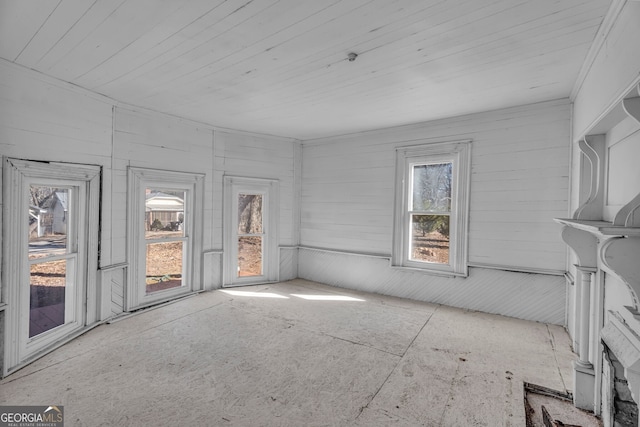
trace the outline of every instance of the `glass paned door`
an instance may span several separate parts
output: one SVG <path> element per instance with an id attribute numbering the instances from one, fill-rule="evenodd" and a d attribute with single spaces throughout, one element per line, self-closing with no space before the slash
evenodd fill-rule
<path id="1" fill-rule="evenodd" d="M 145 261 L 145 295 L 183 286 L 186 250 L 186 244 L 188 240 L 187 230 L 188 225 L 185 219 L 185 201 L 188 193 L 183 190 L 162 189 L 148 186 L 145 191 L 145 228 L 144 235 L 146 252 Z"/>
<path id="2" fill-rule="evenodd" d="M 77 286 L 76 282 L 78 253 L 76 200 L 78 191 L 76 187 L 58 187 L 43 185 L 29 185 L 27 198 L 29 202 L 27 222 L 29 275 L 28 320 L 28 337 L 31 339 L 75 320 L 78 302 L 75 293 Z"/>
<path id="3" fill-rule="evenodd" d="M 224 286 L 233 286 L 248 285 L 275 281 L 278 277 L 277 237 L 278 221 L 278 184 L 277 180 L 228 176 L 224 180 L 224 216 L 225 220 L 224 227 L 224 265 L 223 282 Z"/>
<path id="4" fill-rule="evenodd" d="M 263 276 L 263 246 L 264 238 L 263 215 L 263 194 L 249 194 L 239 193 L 237 201 L 238 208 L 237 215 L 238 234 L 237 241 L 237 277 Z"/>
<path id="5" fill-rule="evenodd" d="M 97 301 L 98 241 L 100 186 L 100 167 L 96 166 L 61 163 L 38 162 L 4 157 L 3 162 L 4 169 L 3 192 L 3 222 L 6 226 L 3 233 L 3 299 L 9 309 L 4 312 L 4 329 L 5 333 L 3 374 L 7 374 L 27 362 L 35 355 L 49 351 L 62 341 L 84 330 L 86 325 L 96 322 L 100 315 Z"/>
<path id="6" fill-rule="evenodd" d="M 77 281 L 78 251 L 77 231 L 78 227 L 77 208 L 78 187 L 59 187 L 33 184 L 28 187 L 27 199 L 29 203 L 27 220 L 29 273 L 28 314 L 28 338 L 32 339 L 69 323 L 76 322 L 81 315 Z"/>

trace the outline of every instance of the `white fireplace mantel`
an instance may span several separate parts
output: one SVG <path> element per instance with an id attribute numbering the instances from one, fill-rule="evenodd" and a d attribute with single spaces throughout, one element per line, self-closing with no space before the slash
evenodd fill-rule
<path id="1" fill-rule="evenodd" d="M 597 392 L 600 388 L 601 359 L 597 354 L 601 351 L 601 329 L 604 325 L 604 272 L 617 277 L 626 285 L 629 292 L 630 306 L 625 306 L 632 318 L 640 321 L 640 227 L 617 224 L 600 220 L 570 219 L 554 219 L 563 226 L 562 238 L 575 253 L 577 258 L 576 271 L 578 275 L 574 290 L 576 303 L 574 315 L 575 332 L 574 345 L 580 359 L 574 363 L 574 406 L 590 411 L 599 412 L 600 403 Z M 632 388 L 634 398 L 637 403 L 640 396 L 640 350 L 638 359 L 625 365 L 626 376 Z M 631 339 L 629 334 L 624 335 L 627 345 L 618 345 L 623 335 L 615 331 L 609 331 L 613 326 L 607 325 L 607 338 L 615 347 L 640 349 L 640 341 Z M 625 333 L 631 329 L 625 328 Z"/>
<path id="2" fill-rule="evenodd" d="M 570 219 L 560 218 L 554 220 L 562 226 L 562 239 L 572 250 L 571 264 L 568 268 L 570 298 L 567 307 L 573 307 L 568 322 L 578 360 L 574 362 L 574 406 L 599 414 L 602 409 L 604 344 L 622 363 L 634 400 L 640 404 L 640 193 L 630 198 L 629 189 L 638 190 L 638 183 L 632 174 L 625 175 L 624 171 L 637 166 L 637 145 L 627 149 L 629 154 L 622 162 L 611 155 L 612 149 L 620 140 L 621 132 L 635 131 L 640 123 L 640 86 L 637 79 L 633 87 L 614 101 L 585 132 L 576 135 L 574 166 L 577 167 L 572 188 L 576 208 Z M 624 288 L 618 288 L 617 282 L 627 287 L 629 297 L 624 296 Z M 612 299 L 604 299 L 610 288 Z M 624 198 L 610 197 L 624 193 Z"/>
<path id="3" fill-rule="evenodd" d="M 640 311 L 640 227 L 632 227 L 617 225 L 611 222 L 588 220 L 566 219 L 556 219 L 557 222 L 565 226 L 562 233 L 563 240 L 575 251 L 581 267 L 595 267 L 600 268 L 616 276 L 626 284 L 630 292 L 634 304 L 633 308 L 636 312 Z"/>

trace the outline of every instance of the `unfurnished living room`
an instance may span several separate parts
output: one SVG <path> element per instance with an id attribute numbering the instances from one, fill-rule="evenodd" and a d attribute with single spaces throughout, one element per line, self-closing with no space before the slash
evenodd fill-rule
<path id="1" fill-rule="evenodd" d="M 2 219 L 0 309 L 0 425 L 97 426 L 638 426 L 640 393 L 640 1 L 636 0 L 21 0 L 0 0 L 0 214 Z"/>

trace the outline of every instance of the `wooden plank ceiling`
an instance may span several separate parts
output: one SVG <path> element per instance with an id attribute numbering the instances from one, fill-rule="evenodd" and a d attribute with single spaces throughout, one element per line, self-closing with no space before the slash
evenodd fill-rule
<path id="1" fill-rule="evenodd" d="M 0 57 L 120 101 L 222 127 L 304 139 L 309 139 L 405 124 L 569 96 L 591 44 L 609 6 L 610 0 L 176 0 L 0 0 Z M 356 61 L 347 61 L 350 51 L 358 54 Z"/>

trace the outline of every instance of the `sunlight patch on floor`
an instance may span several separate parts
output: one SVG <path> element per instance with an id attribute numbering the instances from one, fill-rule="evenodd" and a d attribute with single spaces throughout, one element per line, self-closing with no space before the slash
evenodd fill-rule
<path id="1" fill-rule="evenodd" d="M 335 301 L 358 302 L 365 302 L 366 300 L 358 298 L 342 295 L 314 294 L 289 294 L 293 297 L 314 301 Z M 287 296 L 275 293 L 234 290 L 222 289 L 221 292 L 234 296 L 267 298 L 286 299 L 291 299 Z"/>
<path id="2" fill-rule="evenodd" d="M 289 297 L 274 293 L 260 292 L 243 291 L 231 290 L 222 290 L 220 291 L 230 295 L 236 296 L 253 297 L 270 298 L 289 299 Z"/>
<path id="3" fill-rule="evenodd" d="M 365 300 L 347 296 L 337 295 L 313 295 L 295 294 L 291 294 L 291 296 L 308 300 L 327 301 L 345 301 L 364 302 Z"/>

